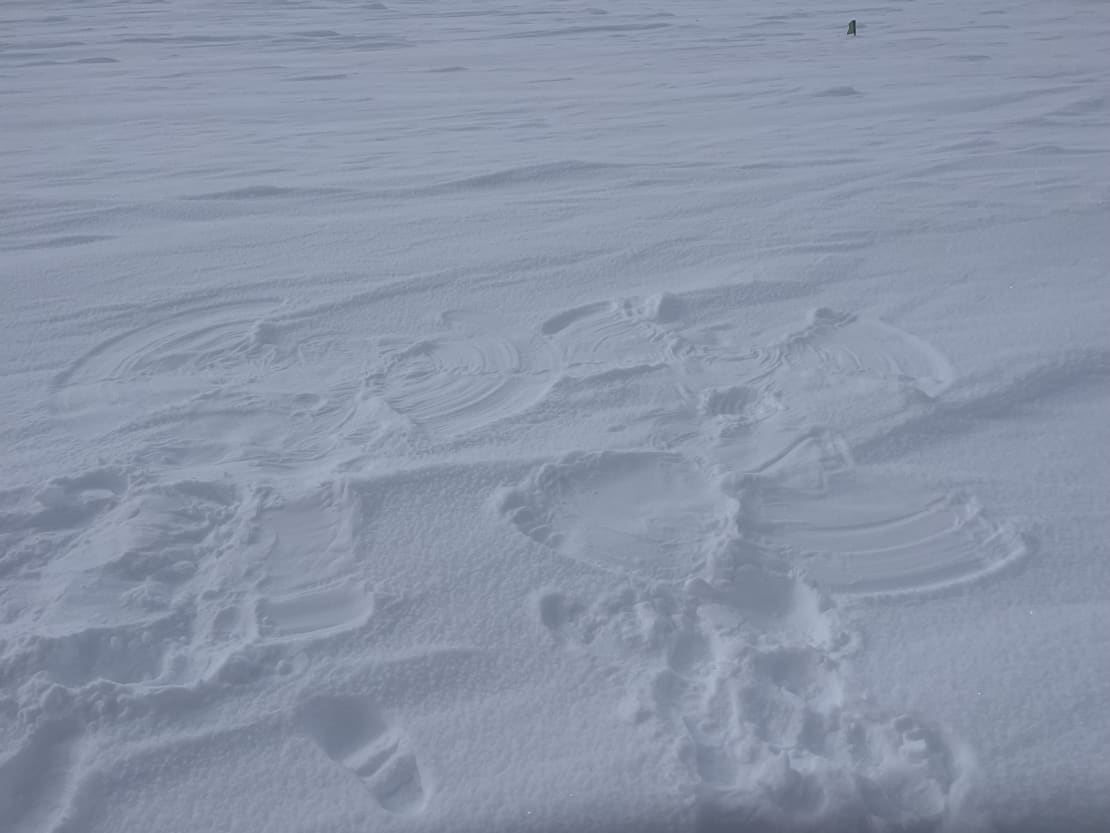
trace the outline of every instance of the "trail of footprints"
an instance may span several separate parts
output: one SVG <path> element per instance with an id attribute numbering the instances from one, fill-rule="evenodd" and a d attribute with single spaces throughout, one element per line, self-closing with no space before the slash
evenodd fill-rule
<path id="1" fill-rule="evenodd" d="M 384 596 L 359 574 L 353 541 L 364 521 L 361 494 L 346 482 L 328 482 L 307 492 L 289 495 L 267 487 L 247 492 L 226 482 L 181 481 L 165 484 L 107 469 L 55 480 L 33 495 L 14 491 L 1 494 L 3 566 L 23 594 L 1 595 L 0 636 L 9 646 L 0 665 L 0 681 L 20 699 L 13 704 L 39 726 L 11 756 L 0 755 L 0 815 L 20 830 L 44 829 L 49 815 L 62 813 L 70 802 L 67 764 L 84 719 L 97 719 L 99 699 L 123 696 L 133 701 L 171 689 L 249 684 L 261 673 L 281 676 L 335 640 L 377 623 Z M 374 802 L 391 815 L 418 812 L 426 802 L 426 787 L 409 740 L 374 702 L 360 695 L 311 697 L 295 714 L 297 727 L 318 745 L 326 757 L 358 779 Z M 52 708 L 62 716 L 43 716 L 42 690 L 54 690 Z"/>
<path id="2" fill-rule="evenodd" d="M 572 373 L 602 373 L 617 364 L 659 363 L 677 380 L 676 417 L 697 423 L 700 430 L 673 432 L 674 441 L 652 450 L 577 452 L 543 465 L 497 498 L 503 516 L 537 544 L 627 580 L 625 591 L 589 602 L 546 591 L 537 600 L 537 618 L 557 642 L 626 670 L 629 695 L 619 711 L 632 722 L 668 727 L 699 784 L 699 829 L 874 829 L 937 830 L 958 811 L 971 779 L 971 765 L 958 741 L 909 715 L 889 715 L 845 691 L 842 669 L 856 643 L 838 616 L 838 604 L 852 598 L 928 592 L 975 580 L 1014 563 L 1025 551 L 1024 539 L 1011 525 L 995 521 L 967 494 L 935 496 L 856 468 L 846 442 L 805 418 L 806 390 L 858 377 L 934 399 L 954 380 L 950 363 L 929 344 L 881 322 L 819 309 L 801 329 L 769 347 L 726 355 L 671 326 L 682 315 L 678 302 L 642 304 L 592 305 L 563 313 L 543 325 Z"/>

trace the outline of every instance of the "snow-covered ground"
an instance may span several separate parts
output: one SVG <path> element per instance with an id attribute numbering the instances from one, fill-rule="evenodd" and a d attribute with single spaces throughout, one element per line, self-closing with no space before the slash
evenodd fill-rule
<path id="1" fill-rule="evenodd" d="M 1092 830 L 1110 810 L 1110 4 L 1102 0 L 898 0 L 859 7 L 809 0 L 664 3 L 658 0 L 100 1 L 3 0 L 0 16 L 0 831 L 62 833 L 588 830 Z"/>

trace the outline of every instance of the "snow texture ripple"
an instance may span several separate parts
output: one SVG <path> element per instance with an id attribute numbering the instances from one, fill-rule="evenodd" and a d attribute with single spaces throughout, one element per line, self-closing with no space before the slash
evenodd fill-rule
<path id="1" fill-rule="evenodd" d="M 1110 339 L 1106 338 L 1110 7 L 1100 2 L 977 4 L 924 0 L 840 12 L 814 0 L 770 4 L 379 2 L 87 2 L 11 0 L 0 9 L 0 344 L 0 832 L 27 833 L 661 830 L 928 833 L 1096 829 L 1107 815 L 1108 667 Z"/>

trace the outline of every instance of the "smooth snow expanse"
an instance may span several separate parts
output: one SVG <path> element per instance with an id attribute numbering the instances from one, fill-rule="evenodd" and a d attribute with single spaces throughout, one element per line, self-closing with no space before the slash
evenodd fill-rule
<path id="1" fill-rule="evenodd" d="M 1093 830 L 1110 810 L 1110 7 L 1104 0 L 903 0 L 853 7 L 814 0 L 548 0 L 5 2 L 0 7 L 0 823 L 3 833 L 295 832 L 568 830 L 827 831 Z"/>

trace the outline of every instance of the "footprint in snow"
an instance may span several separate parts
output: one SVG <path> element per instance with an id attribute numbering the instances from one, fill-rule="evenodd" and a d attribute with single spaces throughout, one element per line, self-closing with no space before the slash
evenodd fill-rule
<path id="1" fill-rule="evenodd" d="M 361 781 L 374 799 L 383 809 L 391 813 L 406 814 L 420 811 L 426 803 L 426 794 L 416 757 L 408 747 L 408 741 L 404 734 L 390 723 L 384 714 L 370 698 L 357 695 L 330 695 L 312 698 L 299 709 L 298 719 L 303 729 L 332 761 L 342 766 Z"/>
<path id="2" fill-rule="evenodd" d="M 75 720 L 62 720 L 44 724 L 34 731 L 10 756 L 0 759 L 0 818 L 5 833 L 30 833 L 34 831 L 55 829 L 69 802 L 72 776 L 78 770 L 80 727 Z"/>

